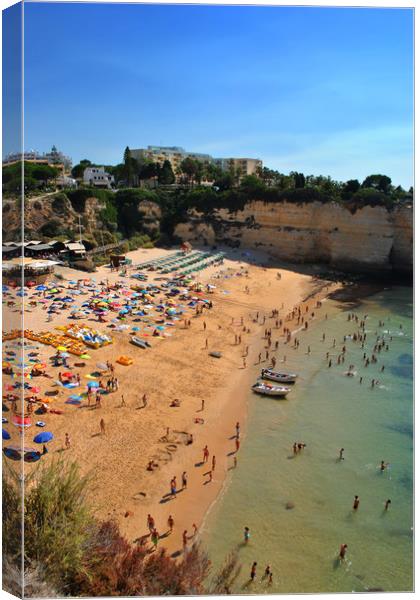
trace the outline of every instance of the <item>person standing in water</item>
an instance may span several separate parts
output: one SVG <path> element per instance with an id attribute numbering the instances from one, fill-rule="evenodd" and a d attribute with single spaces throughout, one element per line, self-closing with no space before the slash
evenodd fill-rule
<path id="1" fill-rule="evenodd" d="M 343 454 L 344 452 L 344 448 L 341 448 L 339 454 L 339 458 L 340 460 L 344 460 Z"/>
<path id="2" fill-rule="evenodd" d="M 347 544 L 341 544 L 340 548 L 339 557 L 340 560 L 344 560 L 347 550 L 348 547 Z"/>
<path id="3" fill-rule="evenodd" d="M 385 503 L 384 510 L 387 511 L 391 503 L 391 500 L 389 499 L 387 499 Z"/>
<path id="4" fill-rule="evenodd" d="M 360 502 L 358 495 L 355 495 L 354 498 L 353 505 L 353 509 L 354 511 L 358 510 L 358 509 Z"/>

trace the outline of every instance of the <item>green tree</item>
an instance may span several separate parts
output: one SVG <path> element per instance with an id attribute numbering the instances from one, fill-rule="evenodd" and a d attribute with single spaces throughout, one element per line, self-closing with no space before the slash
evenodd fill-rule
<path id="1" fill-rule="evenodd" d="M 297 189 L 306 187 L 305 186 L 305 177 L 303 173 L 293 172 L 292 171 L 289 175 L 293 177 L 296 190 Z"/>
<path id="2" fill-rule="evenodd" d="M 84 171 L 87 167 L 94 166 L 91 162 L 91 161 L 87 159 L 83 159 L 76 165 L 72 168 L 71 173 L 73 178 L 79 179 L 83 178 Z"/>
<path id="3" fill-rule="evenodd" d="M 127 183 L 128 187 L 132 187 L 134 180 L 134 176 L 138 171 L 138 164 L 136 160 L 132 157 L 131 152 L 128 146 L 125 148 L 123 160 L 124 164 L 124 177 Z"/>
<path id="4" fill-rule="evenodd" d="M 180 169 L 182 174 L 184 174 L 187 178 L 191 186 L 193 182 L 196 172 L 196 161 L 190 157 L 186 157 L 180 164 Z"/>
<path id="5" fill-rule="evenodd" d="M 362 185 L 363 188 L 372 188 L 382 192 L 386 194 L 390 193 L 392 190 L 391 184 L 392 182 L 388 176 L 380 174 L 369 175 L 363 182 Z"/>
<path id="6" fill-rule="evenodd" d="M 162 166 L 159 170 L 158 177 L 158 182 L 161 184 L 173 184 L 175 181 L 175 176 L 173 172 L 171 164 L 169 160 L 165 160 Z"/>

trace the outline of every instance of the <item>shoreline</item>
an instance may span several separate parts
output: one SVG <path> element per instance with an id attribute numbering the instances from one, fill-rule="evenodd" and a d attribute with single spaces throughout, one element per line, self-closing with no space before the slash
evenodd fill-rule
<path id="1" fill-rule="evenodd" d="M 251 385 L 259 375 L 260 368 L 264 365 L 265 361 L 260 365 L 255 362 L 260 348 L 264 326 L 261 322 L 249 341 L 253 348 L 251 364 L 247 370 L 240 369 L 235 379 L 236 387 L 232 383 L 230 387 L 223 395 L 229 403 L 224 402 L 225 407 L 224 418 L 232 415 L 232 400 L 238 393 L 244 396 L 243 402 L 237 402 L 234 406 L 239 405 L 241 421 L 241 444 L 246 443 L 246 438 L 249 422 L 249 390 Z M 181 511 L 177 510 L 178 521 L 181 525 L 178 530 L 183 530 L 189 522 L 197 524 L 198 534 L 201 534 L 208 518 L 212 512 L 219 504 L 231 483 L 235 470 L 233 466 L 228 466 L 224 471 L 221 479 L 214 479 L 211 483 L 211 491 L 202 505 L 203 496 L 198 485 L 194 490 L 195 495 L 186 506 L 181 506 Z M 293 309 L 296 305 L 325 300 L 332 285 L 336 291 L 341 288 L 341 283 L 320 281 L 316 278 L 305 283 L 312 288 L 305 296 L 301 296 L 299 302 L 293 303 L 283 309 L 283 313 L 279 315 L 284 320 L 288 311 Z M 162 545 L 175 557 L 180 555 L 182 546 L 178 535 L 176 541 L 172 535 L 167 537 Z M 220 433 L 229 434 L 234 434 L 234 419 L 231 418 L 232 427 L 216 425 L 220 438 Z M 152 516 L 162 523 L 166 514 L 164 509 L 155 508 Z M 177 465 L 176 458 L 172 464 L 172 470 L 181 469 L 184 461 L 179 460 Z M 208 437 L 212 438 L 216 434 L 209 423 Z M 291 332 L 293 337 L 303 328 L 298 327 Z M 196 542 L 196 536 L 189 536 L 189 542 Z M 216 445 L 217 451 L 220 451 L 220 445 Z M 176 499 L 177 509 L 179 508 L 178 499 Z M 188 531 L 189 535 L 191 531 L 189 527 Z M 222 442 L 222 446 L 227 444 Z M 220 398 L 220 390 L 218 394 Z"/>

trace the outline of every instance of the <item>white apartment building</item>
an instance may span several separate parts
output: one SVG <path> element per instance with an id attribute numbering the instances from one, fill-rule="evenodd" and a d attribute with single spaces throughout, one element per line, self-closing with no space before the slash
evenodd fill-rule
<path id="1" fill-rule="evenodd" d="M 114 176 L 106 172 L 104 167 L 87 167 L 84 171 L 83 177 L 83 181 L 85 184 L 97 187 L 105 187 L 110 189 L 114 183 Z"/>

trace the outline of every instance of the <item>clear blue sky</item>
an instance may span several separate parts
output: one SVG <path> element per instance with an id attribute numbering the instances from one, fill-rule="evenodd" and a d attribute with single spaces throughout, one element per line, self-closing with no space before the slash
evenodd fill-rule
<path id="1" fill-rule="evenodd" d="M 131 5 L 25 3 L 25 147 L 45 151 L 55 144 L 76 162 L 85 157 L 99 163 L 120 163 L 125 146 L 176 145 L 217 156 L 245 156 L 262 158 L 266 165 L 286 173 L 293 170 L 345 180 L 379 172 L 390 175 L 395 184 L 412 185 L 413 57 L 413 12 L 408 9 L 351 9 L 283 7 Z"/>

